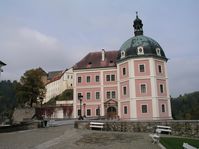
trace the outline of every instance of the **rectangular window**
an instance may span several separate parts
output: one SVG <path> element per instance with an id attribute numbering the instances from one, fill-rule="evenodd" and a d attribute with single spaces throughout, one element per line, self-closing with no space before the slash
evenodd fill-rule
<path id="1" fill-rule="evenodd" d="M 158 72 L 161 73 L 162 73 L 162 69 L 161 65 L 158 65 Z"/>
<path id="2" fill-rule="evenodd" d="M 106 81 L 110 81 L 110 75 L 106 75 Z"/>
<path id="3" fill-rule="evenodd" d="M 87 83 L 91 82 L 90 81 L 90 76 L 87 76 Z"/>
<path id="4" fill-rule="evenodd" d="M 81 83 L 82 80 L 81 77 L 78 77 L 78 83 Z"/>
<path id="5" fill-rule="evenodd" d="M 87 92 L 87 100 L 89 100 L 91 96 L 91 93 L 89 92 Z"/>
<path id="6" fill-rule="evenodd" d="M 107 99 L 110 99 L 110 92 L 107 92 Z"/>
<path id="7" fill-rule="evenodd" d="M 127 114 L 128 112 L 127 106 L 124 106 L 124 114 Z"/>
<path id="8" fill-rule="evenodd" d="M 142 105 L 142 113 L 147 113 L 147 105 Z"/>
<path id="9" fill-rule="evenodd" d="M 82 96 L 81 93 L 78 93 L 78 99 Z"/>
<path id="10" fill-rule="evenodd" d="M 111 81 L 115 81 L 115 75 L 111 75 Z"/>
<path id="11" fill-rule="evenodd" d="M 91 109 L 87 109 L 87 116 L 91 116 Z"/>
<path id="12" fill-rule="evenodd" d="M 126 95 L 127 93 L 126 86 L 124 86 L 123 89 L 123 95 Z"/>
<path id="13" fill-rule="evenodd" d="M 160 92 L 163 93 L 164 91 L 164 89 L 163 84 L 160 84 Z"/>
<path id="14" fill-rule="evenodd" d="M 163 103 L 161 107 L 163 114 L 165 111 L 165 105 Z"/>
<path id="15" fill-rule="evenodd" d="M 112 97 L 113 99 L 116 98 L 116 94 L 115 91 L 112 91 Z"/>
<path id="16" fill-rule="evenodd" d="M 125 74 L 126 76 L 126 68 L 123 68 L 123 72 L 122 70 L 124 76 Z"/>
<path id="17" fill-rule="evenodd" d="M 143 64 L 142 64 L 140 65 L 139 66 L 139 71 L 141 72 L 145 72 L 145 68 Z"/>
<path id="18" fill-rule="evenodd" d="M 96 82 L 99 82 L 100 78 L 99 80 L 99 76 L 96 76 L 95 79 Z"/>
<path id="19" fill-rule="evenodd" d="M 96 92 L 96 99 L 100 99 L 100 92 Z"/>
<path id="20" fill-rule="evenodd" d="M 141 84 L 141 93 L 146 93 L 146 84 Z"/>
<path id="21" fill-rule="evenodd" d="M 96 110 L 96 116 L 100 116 L 100 109 L 98 107 Z"/>
<path id="22" fill-rule="evenodd" d="M 82 115 L 81 114 L 81 112 L 79 108 L 78 110 L 78 116 Z"/>

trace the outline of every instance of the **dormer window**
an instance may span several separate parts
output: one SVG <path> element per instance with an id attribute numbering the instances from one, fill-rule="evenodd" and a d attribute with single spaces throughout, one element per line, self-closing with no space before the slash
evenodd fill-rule
<path id="1" fill-rule="evenodd" d="M 159 56 L 161 56 L 161 53 L 160 48 L 156 48 L 156 54 Z"/>
<path id="2" fill-rule="evenodd" d="M 142 46 L 138 46 L 140 47 L 137 47 L 137 55 L 143 55 L 144 54 L 144 50 Z"/>
<path id="3" fill-rule="evenodd" d="M 121 51 L 121 58 L 124 58 L 125 56 L 125 51 Z"/>

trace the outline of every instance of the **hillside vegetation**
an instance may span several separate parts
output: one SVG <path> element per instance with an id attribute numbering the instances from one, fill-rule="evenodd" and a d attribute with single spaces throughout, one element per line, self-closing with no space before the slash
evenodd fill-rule
<path id="1" fill-rule="evenodd" d="M 199 120 L 199 91 L 191 93 L 182 95 L 176 98 L 172 98 L 171 101 L 171 103 L 173 118 L 179 120 L 185 119 L 188 120 Z"/>

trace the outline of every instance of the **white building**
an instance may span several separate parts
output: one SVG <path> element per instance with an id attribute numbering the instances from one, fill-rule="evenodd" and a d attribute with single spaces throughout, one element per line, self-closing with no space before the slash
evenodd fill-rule
<path id="1" fill-rule="evenodd" d="M 61 94 L 64 90 L 68 89 L 72 89 L 73 87 L 73 68 L 69 68 L 71 69 L 68 69 L 62 72 L 61 75 L 59 75 L 51 79 L 51 81 L 46 84 L 46 97 L 44 99 L 43 103 L 44 103 L 48 102 L 51 98 L 56 97 L 56 96 Z"/>

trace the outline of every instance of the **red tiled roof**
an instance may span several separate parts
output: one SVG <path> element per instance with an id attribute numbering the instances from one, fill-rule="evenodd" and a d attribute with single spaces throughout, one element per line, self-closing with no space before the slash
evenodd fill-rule
<path id="1" fill-rule="evenodd" d="M 75 65 L 73 68 L 75 69 L 79 69 L 94 68 L 113 67 L 117 66 L 116 65 L 116 62 L 118 54 L 118 51 L 105 51 L 105 58 L 103 62 L 102 59 L 102 51 L 100 52 L 93 52 L 89 53 L 81 60 L 77 63 Z"/>

